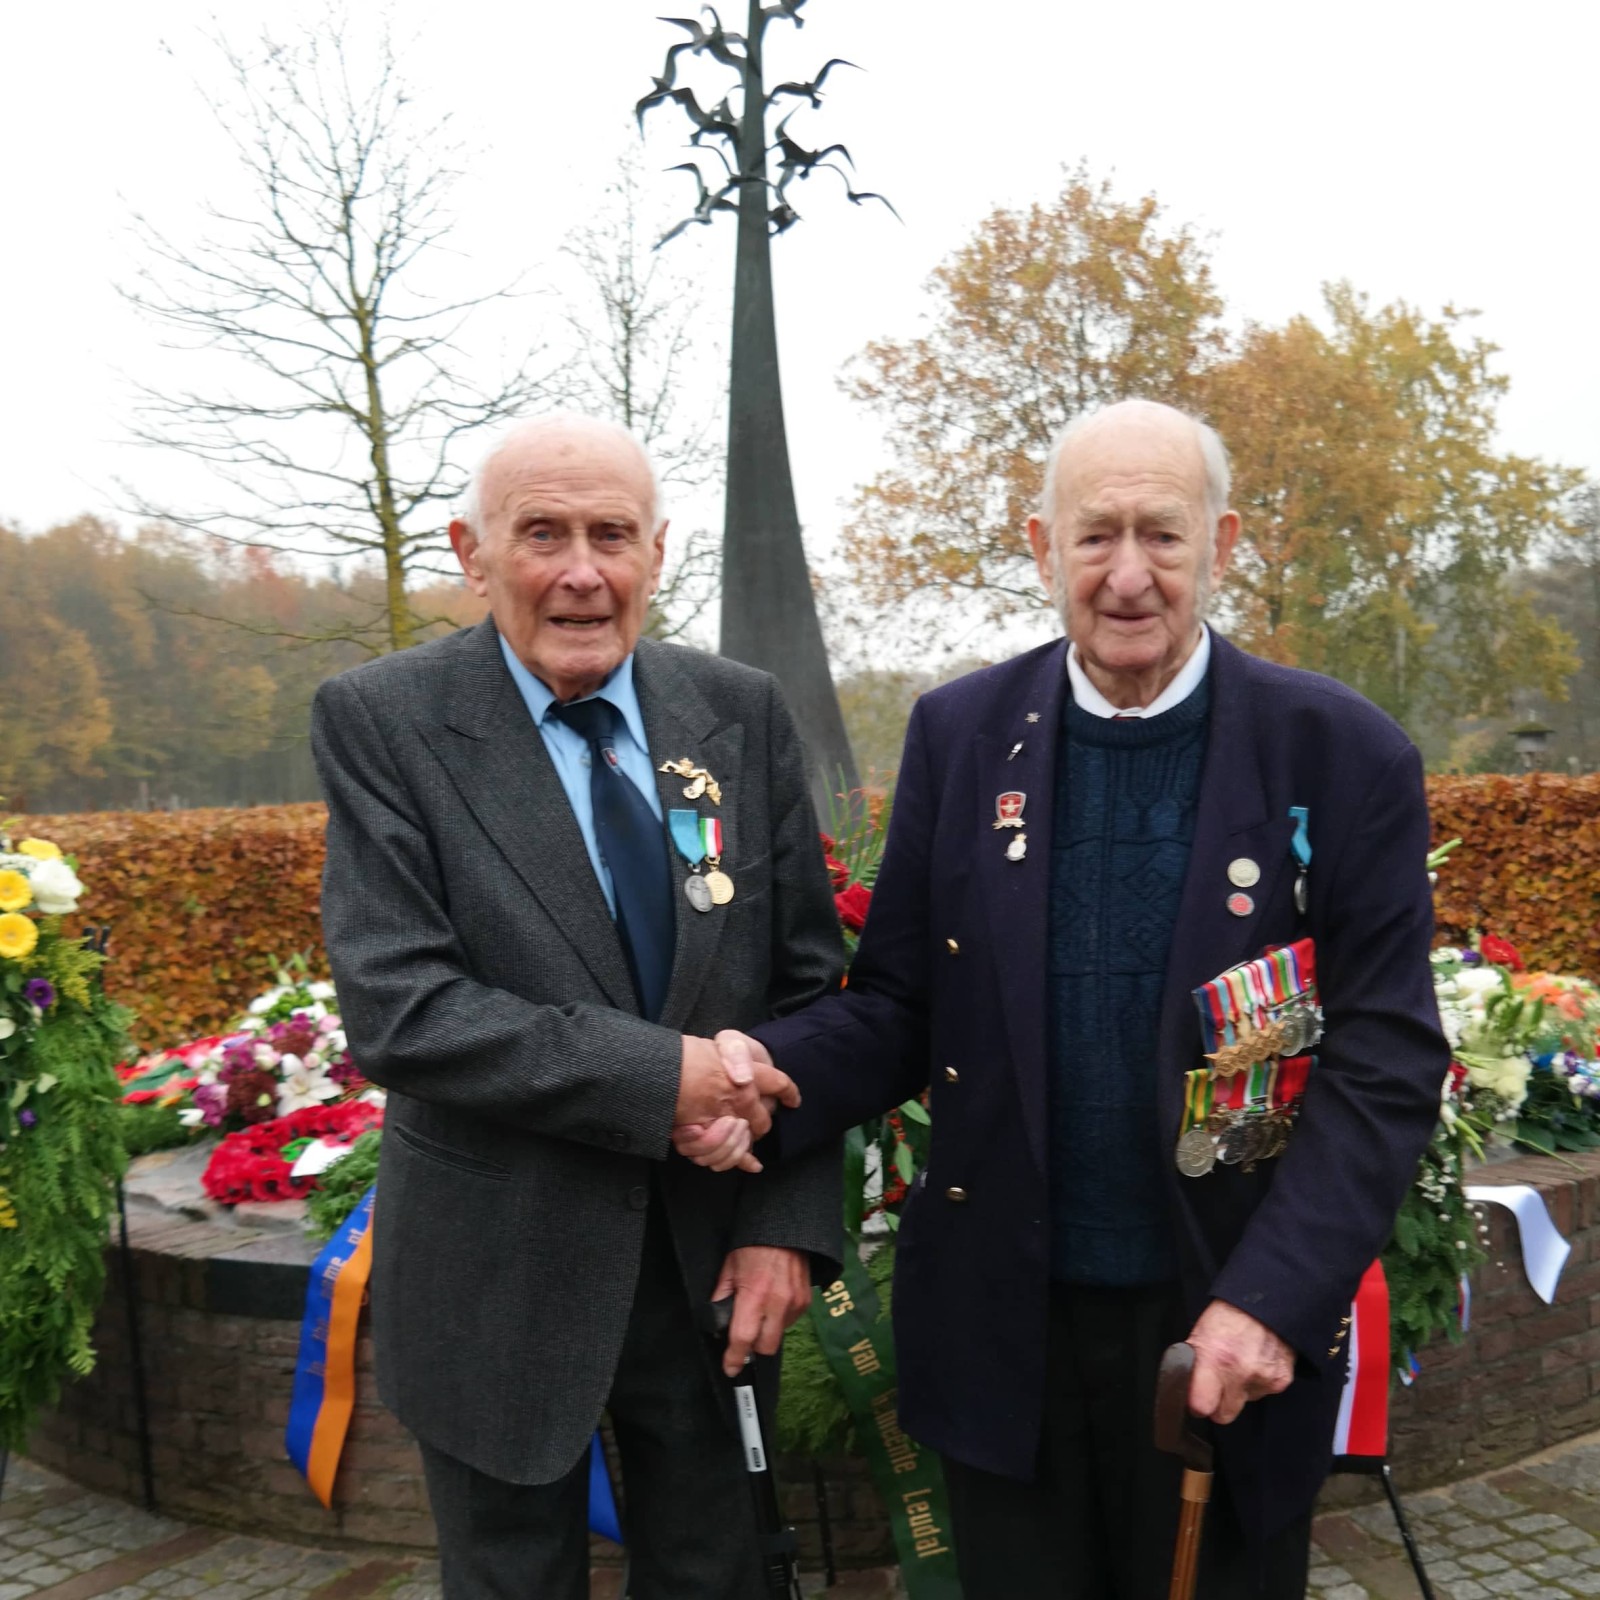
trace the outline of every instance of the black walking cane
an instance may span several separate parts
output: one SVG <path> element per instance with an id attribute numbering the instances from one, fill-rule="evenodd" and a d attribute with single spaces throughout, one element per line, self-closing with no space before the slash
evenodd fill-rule
<path id="1" fill-rule="evenodd" d="M 797 1544 L 795 1531 L 782 1520 L 770 1459 L 764 1442 L 757 1397 L 747 1361 L 746 1369 L 733 1378 L 726 1378 L 740 1433 L 741 1445 L 754 1503 L 758 1540 L 766 1592 L 776 1600 L 802 1600 L 797 1568 Z M 717 1368 L 720 1374 L 734 1307 L 732 1296 L 709 1305 L 709 1325 Z"/>

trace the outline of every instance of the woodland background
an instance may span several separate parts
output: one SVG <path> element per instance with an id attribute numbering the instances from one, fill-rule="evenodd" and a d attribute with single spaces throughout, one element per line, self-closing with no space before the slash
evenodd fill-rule
<path id="1" fill-rule="evenodd" d="M 221 52 L 234 86 L 216 105 L 259 203 L 212 216 L 214 238 L 177 240 L 145 229 L 125 298 L 191 360 L 190 385 L 141 390 L 128 420 L 133 440 L 209 473 L 207 492 L 157 503 L 128 488 L 126 522 L 71 515 L 40 529 L 6 523 L 0 476 L 0 795 L 11 810 L 64 812 L 282 804 L 316 798 L 305 725 L 316 683 L 353 663 L 478 620 L 443 538 L 451 507 L 485 428 L 563 405 L 617 418 L 650 444 L 675 513 L 667 577 L 649 624 L 657 635 L 713 644 L 719 560 L 704 512 L 717 499 L 726 419 L 704 378 L 724 368 L 720 317 L 704 315 L 704 260 L 656 248 L 673 213 L 648 200 L 641 155 L 625 152 L 589 223 L 565 241 L 566 285 L 536 285 L 538 340 L 498 371 L 461 353 L 458 326 L 506 290 L 438 304 L 422 266 L 448 250 L 450 167 L 385 45 L 374 80 L 354 92 L 337 31 Z M 1077 413 L 1129 394 L 1165 399 L 1209 417 L 1230 446 L 1244 533 L 1212 619 L 1245 649 L 1333 675 L 1375 700 L 1413 734 L 1434 773 L 1514 771 L 1513 727 L 1531 720 L 1553 728 L 1548 764 L 1570 774 L 1600 769 L 1600 487 L 1564 465 L 1503 450 L 1496 421 L 1509 384 L 1467 310 L 1373 303 L 1355 284 L 1327 283 L 1320 304 L 1273 326 L 1227 304 L 1212 272 L 1209 240 L 1148 195 L 1130 197 L 1080 163 L 1031 204 L 996 207 L 932 274 L 920 333 L 868 343 L 840 376 L 841 387 L 884 430 L 885 460 L 855 492 L 840 539 L 810 551 L 843 712 L 864 777 L 890 783 L 910 705 L 929 687 L 1053 631 L 1023 534 L 1051 437 Z"/>

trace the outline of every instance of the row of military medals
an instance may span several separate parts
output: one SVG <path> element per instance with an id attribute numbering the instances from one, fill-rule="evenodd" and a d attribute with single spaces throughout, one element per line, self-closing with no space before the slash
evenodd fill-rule
<path id="1" fill-rule="evenodd" d="M 1182 1132 L 1175 1151 L 1178 1171 L 1186 1177 L 1204 1177 L 1220 1163 L 1250 1170 L 1256 1163 L 1278 1157 L 1287 1146 L 1313 1059 L 1305 1053 L 1321 1038 L 1321 1013 L 1317 1001 L 1313 941 L 1304 939 L 1228 970 L 1194 991 L 1209 1066 L 1187 1074 Z"/>
<path id="2" fill-rule="evenodd" d="M 732 901 L 736 892 L 731 877 L 721 869 L 723 834 L 721 818 L 703 816 L 696 810 L 675 807 L 668 812 L 669 831 L 674 844 L 689 865 L 690 872 L 684 883 L 684 895 L 695 910 L 703 914 Z M 714 806 L 721 806 L 720 784 L 705 768 L 695 766 L 687 757 L 662 763 L 658 771 L 688 779 L 683 792 L 685 799 L 708 798 Z"/>

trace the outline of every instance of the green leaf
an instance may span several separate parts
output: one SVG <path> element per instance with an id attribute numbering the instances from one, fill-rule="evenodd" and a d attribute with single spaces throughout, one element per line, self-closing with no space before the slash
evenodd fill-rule
<path id="1" fill-rule="evenodd" d="M 897 1173 L 903 1181 L 909 1185 L 914 1179 L 916 1170 L 914 1157 L 908 1145 L 901 1143 L 896 1146 L 894 1157 L 894 1166 Z"/>
<path id="2" fill-rule="evenodd" d="M 900 1113 L 911 1121 L 926 1126 L 931 1125 L 931 1118 L 928 1111 L 919 1100 L 913 1098 L 903 1103 L 899 1108 Z"/>

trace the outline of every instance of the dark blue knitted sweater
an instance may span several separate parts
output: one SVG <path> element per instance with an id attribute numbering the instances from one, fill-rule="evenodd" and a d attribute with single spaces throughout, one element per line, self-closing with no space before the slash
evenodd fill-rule
<path id="1" fill-rule="evenodd" d="M 1065 700 L 1055 783 L 1049 952 L 1051 1084 L 1052 1266 L 1055 1279 L 1078 1284 L 1128 1286 L 1168 1281 L 1177 1275 L 1167 1211 L 1165 1166 L 1171 1155 L 1159 1147 L 1155 1109 L 1157 1033 L 1167 957 L 1192 843 L 1209 712 L 1209 685 L 1205 681 L 1186 701 L 1154 718 L 1119 720 L 1098 717 Z"/>

